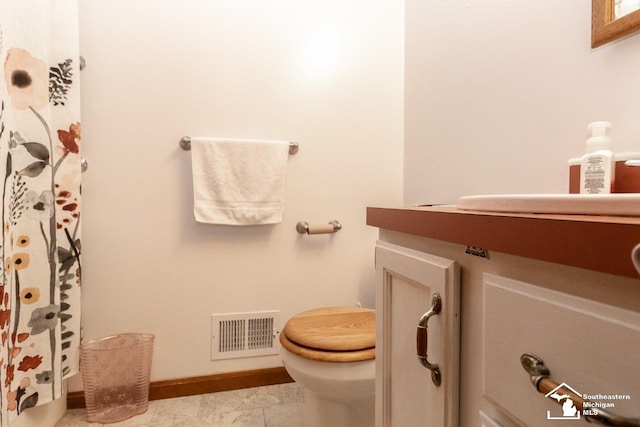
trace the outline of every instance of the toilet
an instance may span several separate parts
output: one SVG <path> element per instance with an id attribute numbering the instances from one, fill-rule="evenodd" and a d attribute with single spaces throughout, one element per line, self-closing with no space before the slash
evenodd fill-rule
<path id="1" fill-rule="evenodd" d="M 318 427 L 370 427 L 374 426 L 375 410 L 375 310 L 362 308 L 344 307 L 328 307 L 306 311 L 292 317 L 280 333 L 281 357 L 288 374 L 306 391 L 303 414 L 305 426 Z"/>

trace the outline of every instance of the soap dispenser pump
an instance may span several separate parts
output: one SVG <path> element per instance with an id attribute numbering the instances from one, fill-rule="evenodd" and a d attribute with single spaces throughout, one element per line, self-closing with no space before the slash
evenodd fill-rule
<path id="1" fill-rule="evenodd" d="M 587 194 L 605 194 L 613 192 L 615 177 L 615 163 L 614 156 L 611 150 L 611 140 L 607 135 L 607 130 L 611 128 L 611 123 L 603 121 L 589 123 L 587 130 L 591 132 L 591 136 L 586 143 L 586 154 L 581 158 L 580 173 L 580 192 Z"/>

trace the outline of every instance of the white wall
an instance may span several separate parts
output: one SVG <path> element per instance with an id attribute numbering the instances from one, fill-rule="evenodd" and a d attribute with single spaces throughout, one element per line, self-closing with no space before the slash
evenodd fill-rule
<path id="1" fill-rule="evenodd" d="M 402 117 L 403 5 L 395 0 L 363 1 L 256 1 L 193 0 L 177 2 L 142 0 L 81 1 L 81 52 L 89 64 L 82 74 L 83 120 L 83 155 L 90 163 L 83 180 L 83 314 L 86 340 L 120 332 L 148 331 L 156 335 L 152 381 L 281 365 L 278 356 L 210 362 L 210 314 L 280 309 L 284 320 L 299 311 L 326 305 L 374 305 L 373 249 L 378 230 L 365 225 L 365 208 L 369 205 L 396 205 L 402 201 Z M 179 148 L 180 137 L 190 135 L 298 140 L 301 151 L 289 161 L 284 222 L 275 226 L 233 227 L 196 224 L 193 218 L 190 153 Z M 344 229 L 333 236 L 301 236 L 294 229 L 298 220 L 324 224 L 334 218 L 342 222 Z M 70 389 L 81 388 L 77 377 Z"/>
<path id="2" fill-rule="evenodd" d="M 583 1 L 528 0 L 438 1 L 406 0 L 405 81 L 405 203 L 455 203 L 459 196 L 473 194 L 516 193 L 568 193 L 568 159 L 584 154 L 587 123 L 596 120 L 607 120 L 613 123 L 612 134 L 615 152 L 640 151 L 640 99 L 637 80 L 640 69 L 640 34 L 596 49 L 590 49 L 591 2 Z"/>

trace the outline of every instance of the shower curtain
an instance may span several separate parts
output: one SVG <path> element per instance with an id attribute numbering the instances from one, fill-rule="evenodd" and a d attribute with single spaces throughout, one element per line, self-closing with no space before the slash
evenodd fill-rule
<path id="1" fill-rule="evenodd" d="M 62 397 L 62 380 L 78 372 L 78 348 L 80 336 L 80 117 L 77 0 L 0 0 L 0 178 L 2 182 L 2 227 L 0 245 L 3 264 L 0 286 L 0 426 L 7 426 L 24 410 Z"/>

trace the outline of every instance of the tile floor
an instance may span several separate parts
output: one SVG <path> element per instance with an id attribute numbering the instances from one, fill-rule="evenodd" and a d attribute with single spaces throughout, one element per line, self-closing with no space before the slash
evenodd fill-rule
<path id="1" fill-rule="evenodd" d="M 206 426 L 221 427 L 300 427 L 304 425 L 302 421 L 302 408 L 304 397 L 302 389 L 295 383 L 282 384 L 186 397 L 149 401 L 149 411 L 119 423 L 104 424 L 104 426 L 149 427 L 202 427 Z M 56 427 L 93 427 L 102 426 L 101 424 L 87 422 L 85 409 L 68 410 Z"/>

